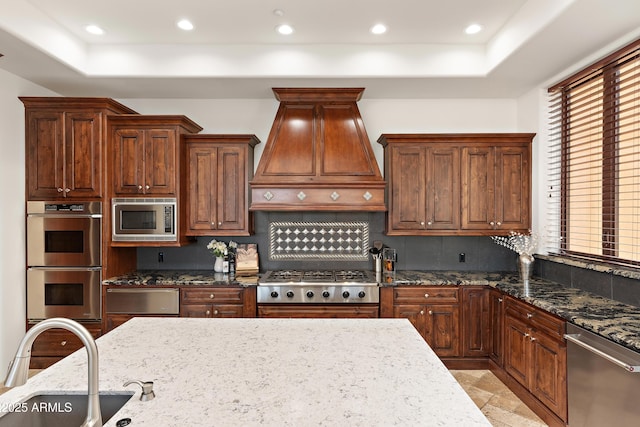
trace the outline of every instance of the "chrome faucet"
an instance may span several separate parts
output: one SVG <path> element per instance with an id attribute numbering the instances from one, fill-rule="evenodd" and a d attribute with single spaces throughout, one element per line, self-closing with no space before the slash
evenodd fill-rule
<path id="1" fill-rule="evenodd" d="M 88 397 L 87 416 L 81 427 L 87 427 L 102 426 L 99 397 L 98 352 L 96 344 L 91 334 L 78 322 L 65 318 L 51 318 L 40 322 L 27 331 L 20 343 L 14 359 L 10 364 L 5 383 L 5 387 L 13 387 L 25 384 L 27 380 L 31 354 L 31 347 L 36 338 L 44 331 L 55 328 L 61 328 L 70 331 L 80 339 L 87 350 L 88 362 Z"/>

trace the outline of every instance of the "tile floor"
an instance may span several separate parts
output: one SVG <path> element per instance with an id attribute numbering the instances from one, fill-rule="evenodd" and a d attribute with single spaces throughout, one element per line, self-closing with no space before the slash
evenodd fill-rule
<path id="1" fill-rule="evenodd" d="M 491 372 L 487 370 L 450 370 L 452 374 L 488 419 L 494 427 L 542 427 L 547 425 L 532 411 Z"/>
<path id="2" fill-rule="evenodd" d="M 547 425 L 539 418 L 502 383 L 497 377 L 487 370 L 451 370 L 452 374 L 488 419 L 494 427 L 542 427 Z M 29 377 L 34 375 L 40 370 L 30 370 Z M 0 395 L 8 389 L 0 386 Z"/>

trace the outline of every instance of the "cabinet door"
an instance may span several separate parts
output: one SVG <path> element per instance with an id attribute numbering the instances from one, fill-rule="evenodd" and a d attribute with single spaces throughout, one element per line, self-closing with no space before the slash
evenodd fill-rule
<path id="1" fill-rule="evenodd" d="M 489 147 L 466 147 L 462 149 L 461 172 L 462 203 L 461 210 L 462 215 L 461 224 L 461 229 L 492 230 L 496 224 L 495 197 L 494 148 Z"/>
<path id="2" fill-rule="evenodd" d="M 460 356 L 460 344 L 459 309 L 458 305 L 431 305 L 426 307 L 427 311 L 426 331 L 425 334 L 427 342 L 439 357 L 453 357 Z"/>
<path id="3" fill-rule="evenodd" d="M 64 197 L 64 136 L 64 115 L 60 112 L 49 112 L 33 111 L 27 113 L 26 119 L 27 159 L 27 185 L 28 197 L 32 199 L 55 198 Z"/>
<path id="4" fill-rule="evenodd" d="M 426 164 L 425 149 L 421 147 L 391 147 L 391 175 L 389 179 L 390 187 L 389 226 L 389 230 L 424 230 L 427 221 L 426 210 Z"/>
<path id="5" fill-rule="evenodd" d="M 489 291 L 483 288 L 462 288 L 462 304 L 464 308 L 462 312 L 463 322 L 463 355 L 466 357 L 485 357 L 489 354 L 490 340 L 489 297 Z"/>
<path id="6" fill-rule="evenodd" d="M 114 152 L 113 172 L 114 191 L 116 195 L 130 195 L 143 193 L 143 181 L 142 177 L 143 165 L 145 160 L 144 139 L 144 131 L 139 129 L 125 128 L 116 128 L 112 137 L 113 148 Z"/>
<path id="7" fill-rule="evenodd" d="M 497 147 L 496 151 L 495 206 L 495 221 L 500 224 L 499 228 L 509 230 L 527 230 L 530 226 L 530 179 L 531 173 L 528 147 Z"/>
<path id="8" fill-rule="evenodd" d="M 145 152 L 143 167 L 143 192 L 146 194 L 175 196 L 176 192 L 176 131 L 172 129 L 151 129 L 145 131 L 145 138 L 144 142 Z"/>
<path id="9" fill-rule="evenodd" d="M 504 321 L 504 368 L 510 375 L 525 387 L 529 388 L 529 374 L 528 370 L 529 366 L 528 357 L 530 332 L 527 324 L 518 318 L 513 316 L 507 311 Z"/>
<path id="10" fill-rule="evenodd" d="M 188 147 L 188 157 L 189 165 L 187 173 L 188 186 L 189 190 L 188 197 L 188 208 L 189 234 L 197 234 L 190 231 L 203 231 L 208 233 L 216 227 L 217 222 L 217 208 L 216 193 L 215 189 L 218 187 L 217 158 L 217 149 L 208 145 L 198 144 L 190 144 Z"/>
<path id="11" fill-rule="evenodd" d="M 64 193 L 66 197 L 81 198 L 99 198 L 102 194 L 101 175 L 102 151 L 102 113 L 81 112 L 70 112 L 65 114 L 65 159 L 64 166 L 65 170 Z"/>
<path id="12" fill-rule="evenodd" d="M 414 305 L 402 304 L 394 306 L 394 318 L 405 318 L 409 320 L 424 339 L 427 340 L 427 308 L 423 305 Z"/>
<path id="13" fill-rule="evenodd" d="M 460 224 L 460 182 L 459 149 L 455 147 L 440 147 L 427 149 L 426 176 L 426 230 L 455 230 L 459 228 Z"/>
<path id="14" fill-rule="evenodd" d="M 247 227 L 247 218 L 246 197 L 247 191 L 246 184 L 246 157 L 242 148 L 238 147 L 219 147 L 218 154 L 217 217 L 217 229 L 222 230 L 245 230 Z"/>
<path id="15" fill-rule="evenodd" d="M 545 334 L 535 330 L 530 338 L 531 350 L 531 368 L 532 372 L 530 380 L 530 392 L 563 419 L 566 420 L 567 408 L 567 397 L 566 378 L 567 374 L 566 347 L 564 343 L 550 337 Z"/>
<path id="16" fill-rule="evenodd" d="M 489 295 L 490 315 L 490 330 L 491 336 L 489 354 L 490 358 L 499 366 L 503 366 L 503 322 L 504 306 L 502 293 L 499 291 L 494 289 L 491 290 Z"/>

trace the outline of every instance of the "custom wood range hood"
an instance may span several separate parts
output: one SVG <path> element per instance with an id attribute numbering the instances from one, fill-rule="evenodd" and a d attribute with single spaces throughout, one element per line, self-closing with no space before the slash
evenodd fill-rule
<path id="1" fill-rule="evenodd" d="M 361 98 L 364 88 L 272 88 L 280 104 L 263 153 L 251 184 L 252 200 L 250 210 L 293 211 L 386 211 L 384 196 L 385 182 L 380 172 L 356 102 Z"/>

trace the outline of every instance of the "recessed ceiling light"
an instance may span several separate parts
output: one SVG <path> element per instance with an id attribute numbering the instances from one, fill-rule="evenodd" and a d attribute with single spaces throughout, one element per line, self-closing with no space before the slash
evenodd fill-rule
<path id="1" fill-rule="evenodd" d="M 289 35 L 293 33 L 294 31 L 293 27 L 287 24 L 282 24 L 278 26 L 277 25 L 276 29 L 279 33 L 285 35 Z"/>
<path id="2" fill-rule="evenodd" d="M 465 28 L 465 33 L 470 35 L 478 33 L 482 30 L 482 26 L 478 24 L 472 24 Z"/>
<path id="3" fill-rule="evenodd" d="M 194 26 L 190 21 L 186 19 L 183 19 L 177 22 L 177 26 L 181 29 L 187 31 L 193 30 Z"/>
<path id="4" fill-rule="evenodd" d="M 100 35 L 104 34 L 105 31 L 100 27 L 96 25 L 91 24 L 86 26 L 85 29 L 88 32 L 95 35 Z"/>
<path id="5" fill-rule="evenodd" d="M 371 26 L 370 32 L 374 34 L 382 34 L 386 32 L 387 31 L 387 27 L 383 24 L 379 24 L 375 24 L 372 28 Z"/>

